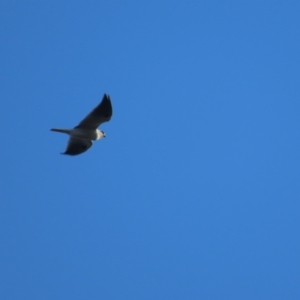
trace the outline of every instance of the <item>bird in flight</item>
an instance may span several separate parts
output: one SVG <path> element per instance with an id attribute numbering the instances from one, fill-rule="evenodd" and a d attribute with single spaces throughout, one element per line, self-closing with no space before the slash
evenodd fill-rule
<path id="1" fill-rule="evenodd" d="M 88 150 L 93 144 L 92 140 L 98 140 L 106 136 L 104 132 L 98 129 L 101 124 L 110 120 L 112 115 L 112 108 L 111 101 L 109 95 L 104 94 L 103 98 L 100 104 L 96 107 L 75 127 L 71 129 L 52 128 L 51 131 L 65 133 L 70 135 L 66 150 L 63 154 L 72 155 L 72 156 L 80 154 Z"/>

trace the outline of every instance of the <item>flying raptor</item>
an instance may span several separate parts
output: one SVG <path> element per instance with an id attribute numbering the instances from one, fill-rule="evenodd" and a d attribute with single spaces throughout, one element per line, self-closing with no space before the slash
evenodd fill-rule
<path id="1" fill-rule="evenodd" d="M 111 101 L 109 95 L 104 94 L 103 98 L 100 104 L 96 107 L 75 127 L 71 129 L 52 128 L 51 131 L 65 133 L 70 135 L 66 150 L 63 154 L 72 155 L 77 155 L 82 153 L 88 150 L 93 144 L 92 140 L 98 140 L 106 136 L 104 132 L 98 129 L 101 124 L 110 120 L 112 115 L 112 108 Z"/>

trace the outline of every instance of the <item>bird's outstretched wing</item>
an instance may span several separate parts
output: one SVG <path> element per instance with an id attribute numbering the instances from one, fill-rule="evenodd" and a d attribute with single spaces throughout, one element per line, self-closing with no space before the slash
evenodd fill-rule
<path id="1" fill-rule="evenodd" d="M 77 155 L 82 153 L 86 151 L 92 146 L 93 142 L 90 140 L 84 139 L 80 139 L 71 137 L 68 142 L 68 144 L 65 152 L 61 154 L 73 155 Z"/>
<path id="2" fill-rule="evenodd" d="M 111 101 L 109 95 L 106 94 L 105 93 L 101 102 L 98 106 L 94 108 L 92 112 L 85 117 L 75 128 L 94 129 L 98 129 L 99 125 L 110 120 L 112 115 L 112 108 Z"/>

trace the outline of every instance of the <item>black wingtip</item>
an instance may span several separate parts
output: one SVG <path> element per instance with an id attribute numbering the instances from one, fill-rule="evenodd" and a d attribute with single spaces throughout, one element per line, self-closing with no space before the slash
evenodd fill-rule
<path id="1" fill-rule="evenodd" d="M 107 94 L 105 93 L 102 100 L 110 100 L 110 98 L 109 94 Z"/>

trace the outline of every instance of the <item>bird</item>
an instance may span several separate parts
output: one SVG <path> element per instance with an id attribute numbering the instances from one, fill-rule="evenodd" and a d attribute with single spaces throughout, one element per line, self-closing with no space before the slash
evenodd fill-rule
<path id="1" fill-rule="evenodd" d="M 101 124 L 110 120 L 112 116 L 112 106 L 109 94 L 104 94 L 101 103 L 93 109 L 77 126 L 71 129 L 51 128 L 50 130 L 54 132 L 66 133 L 70 136 L 65 152 L 60 154 L 70 155 L 73 156 L 78 155 L 85 152 L 93 145 L 93 141 L 106 137 L 106 135 L 104 131 L 97 129 Z"/>

